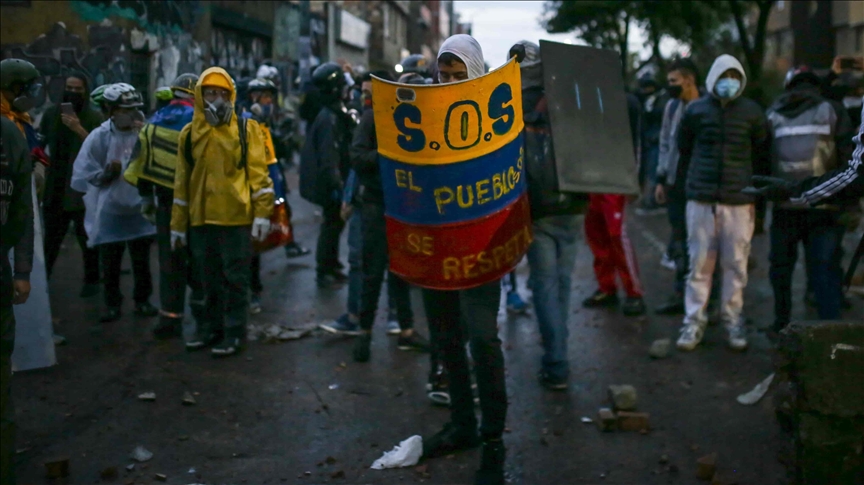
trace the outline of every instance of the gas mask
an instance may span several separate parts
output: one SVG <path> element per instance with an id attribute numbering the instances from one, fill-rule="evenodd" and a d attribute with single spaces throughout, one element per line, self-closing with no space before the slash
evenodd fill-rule
<path id="1" fill-rule="evenodd" d="M 40 96 L 42 91 L 42 84 L 34 82 L 20 89 L 15 98 L 11 103 L 13 110 L 20 112 L 26 112 L 34 108 L 37 100 Z"/>
<path id="2" fill-rule="evenodd" d="M 264 104 L 254 103 L 250 108 L 250 110 L 257 119 L 259 121 L 265 122 L 265 123 L 269 121 L 273 113 L 273 104 Z"/>
<path id="3" fill-rule="evenodd" d="M 205 105 L 204 112 L 206 122 L 212 126 L 217 126 L 221 124 L 226 124 L 230 121 L 233 111 L 233 107 L 231 103 L 227 102 L 221 98 L 217 98 L 214 102 L 211 102 L 204 100 Z"/>
<path id="4" fill-rule="evenodd" d="M 127 112 L 119 112 L 112 115 L 112 120 L 116 128 L 121 131 L 126 131 L 131 129 L 135 126 L 135 122 L 144 122 L 144 116 L 142 112 L 137 110 L 131 113 Z"/>

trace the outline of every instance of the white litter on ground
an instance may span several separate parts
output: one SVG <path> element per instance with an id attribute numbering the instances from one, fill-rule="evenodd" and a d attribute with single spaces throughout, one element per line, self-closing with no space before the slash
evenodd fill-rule
<path id="1" fill-rule="evenodd" d="M 774 378 L 775 374 L 771 373 L 768 377 L 758 384 L 750 391 L 737 397 L 738 402 L 743 405 L 752 405 L 758 402 L 767 392 Z"/>
<path id="2" fill-rule="evenodd" d="M 422 437 L 418 435 L 414 435 L 403 441 L 392 450 L 385 453 L 372 464 L 371 468 L 378 470 L 391 468 L 408 467 L 415 465 L 419 462 L 423 450 Z"/>

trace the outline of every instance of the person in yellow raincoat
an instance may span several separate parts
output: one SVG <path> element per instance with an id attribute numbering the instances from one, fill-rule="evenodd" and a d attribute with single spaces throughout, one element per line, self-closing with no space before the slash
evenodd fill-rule
<path id="1" fill-rule="evenodd" d="M 211 351 L 214 356 L 233 355 L 240 351 L 245 340 L 252 247 L 252 239 L 265 240 L 270 228 L 270 218 L 274 204 L 274 188 L 268 173 L 263 137 L 257 122 L 236 117 L 233 106 L 236 100 L 236 89 L 232 78 L 222 68 L 214 67 L 203 71 L 195 88 L 195 104 L 192 122 L 182 129 L 178 142 L 178 157 L 175 169 L 174 201 L 171 224 L 171 242 L 174 249 L 188 244 L 191 250 L 193 263 L 207 296 L 207 306 L 203 318 L 197 322 L 196 334 L 185 343 L 188 350 L 197 350 L 213 345 Z"/>

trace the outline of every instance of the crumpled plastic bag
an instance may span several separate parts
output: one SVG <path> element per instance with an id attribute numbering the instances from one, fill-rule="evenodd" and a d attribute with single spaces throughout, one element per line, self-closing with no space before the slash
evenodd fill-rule
<path id="1" fill-rule="evenodd" d="M 776 374 L 771 373 L 768 377 L 758 384 L 749 392 L 742 394 L 737 397 L 738 402 L 743 405 L 752 405 L 757 403 L 767 392 Z"/>
<path id="2" fill-rule="evenodd" d="M 372 464 L 371 468 L 378 470 L 390 468 L 409 467 L 418 463 L 423 451 L 422 436 L 415 435 L 408 438 L 395 447 L 390 451 L 386 452 Z"/>

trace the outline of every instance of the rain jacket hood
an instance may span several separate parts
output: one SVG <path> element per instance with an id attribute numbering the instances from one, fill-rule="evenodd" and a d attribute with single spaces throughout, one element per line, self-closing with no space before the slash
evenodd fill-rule
<path id="1" fill-rule="evenodd" d="M 706 89 L 713 97 L 717 98 L 714 88 L 721 75 L 728 70 L 733 69 L 739 72 L 742 76 L 741 85 L 738 91 L 730 101 L 735 99 L 741 96 L 745 89 L 747 84 L 747 76 L 740 62 L 733 56 L 724 53 L 715 60 L 706 78 Z"/>
<path id="2" fill-rule="evenodd" d="M 472 36 L 465 34 L 457 34 L 450 37 L 443 42 L 438 53 L 438 58 L 445 53 L 450 53 L 455 55 L 466 64 L 469 79 L 478 78 L 485 74 L 485 70 L 484 59 L 481 46 Z"/>
<path id="3" fill-rule="evenodd" d="M 236 101 L 236 88 L 232 79 L 226 71 L 219 67 L 210 67 L 202 73 L 195 87 L 194 111 L 191 124 L 191 128 L 193 145 L 192 152 L 195 159 L 200 160 L 205 158 L 209 155 L 223 157 L 227 153 L 233 154 L 236 161 L 240 159 L 240 148 L 237 142 L 239 135 L 237 118 L 236 113 L 232 114 L 228 123 L 212 127 L 206 120 L 204 112 L 205 102 L 203 95 L 204 80 L 210 75 L 222 76 L 224 82 L 219 83 L 220 87 L 230 86 L 230 102 L 233 106 Z"/>

